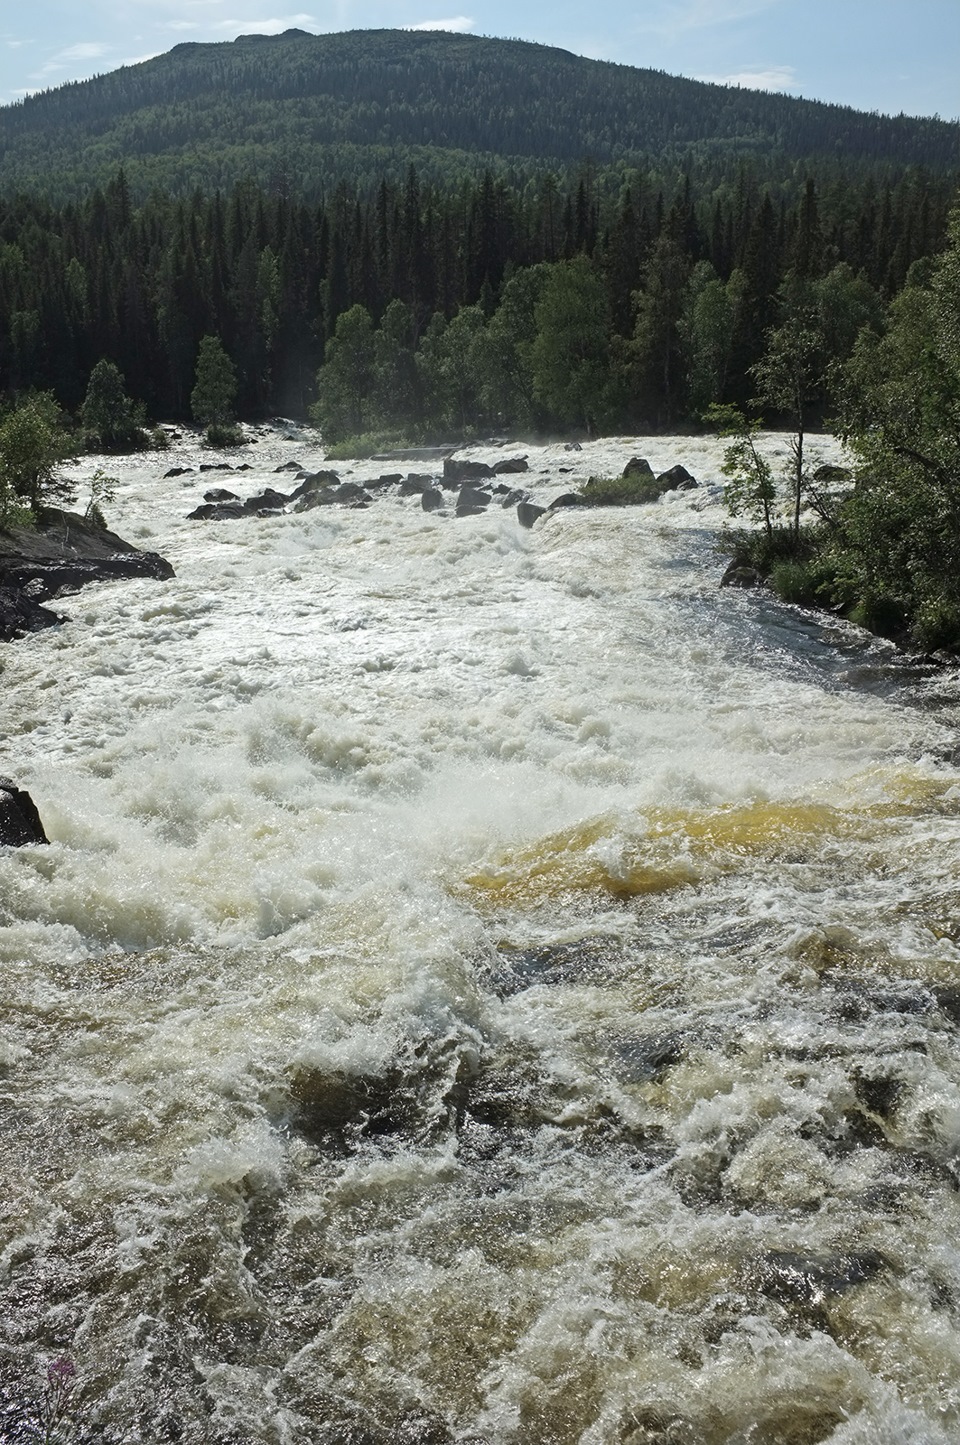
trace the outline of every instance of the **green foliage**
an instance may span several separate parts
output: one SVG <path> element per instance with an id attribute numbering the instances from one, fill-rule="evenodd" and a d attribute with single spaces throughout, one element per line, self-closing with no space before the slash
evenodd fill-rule
<path id="1" fill-rule="evenodd" d="M 612 377 L 609 362 L 609 328 L 606 291 L 598 274 L 583 254 L 547 267 L 540 296 L 533 311 L 537 330 L 530 351 L 534 396 L 561 424 L 585 427 L 589 433 L 603 427 L 613 411 L 611 393 Z"/>
<path id="2" fill-rule="evenodd" d="M 372 319 L 366 307 L 356 304 L 339 316 L 334 335 L 327 343 L 325 363 L 318 376 L 318 400 L 311 409 L 311 418 L 323 435 L 325 446 L 353 435 L 359 435 L 368 429 L 374 391 L 376 355 Z"/>
<path id="3" fill-rule="evenodd" d="M 729 513 L 735 517 L 744 516 L 755 523 L 762 524 L 768 541 L 772 540 L 778 496 L 771 466 L 757 446 L 761 430 L 760 420 L 749 421 L 738 408 L 730 405 L 712 405 L 703 420 L 716 429 L 720 437 L 731 440 L 725 451 L 721 469 L 727 480 L 724 495 Z"/>
<path id="4" fill-rule="evenodd" d="M 630 475 L 610 478 L 590 477 L 579 491 L 584 505 L 594 507 L 635 505 L 657 502 L 663 491 L 654 478 L 637 475 Z"/>
<path id="5" fill-rule="evenodd" d="M 234 184 L 250 175 L 315 200 L 346 174 L 365 178 L 373 190 L 382 173 L 401 181 L 411 161 L 433 182 L 453 185 L 469 170 L 513 168 L 524 184 L 533 165 L 563 167 L 590 155 L 596 164 L 644 165 L 651 158 L 670 175 L 714 176 L 732 189 L 744 164 L 788 176 L 793 198 L 799 200 L 814 157 L 841 158 L 843 186 L 865 165 L 884 163 L 897 175 L 919 165 L 950 173 L 956 168 L 958 127 L 935 119 L 892 118 L 775 94 L 730 89 L 581 57 L 547 46 L 468 35 L 369 30 L 317 35 L 244 36 L 231 43 L 181 46 L 145 62 L 28 98 L 0 112 L 0 185 L 12 192 L 42 183 L 69 200 L 111 180 L 118 156 L 125 157 L 125 186 L 114 207 L 122 223 L 127 186 L 140 199 L 156 188 L 173 188 L 180 194 Z M 822 200 L 818 211 L 808 205 L 801 237 L 810 256 L 829 227 Z"/>
<path id="6" fill-rule="evenodd" d="M 211 429 L 224 426 L 232 420 L 236 388 L 236 375 L 234 366 L 224 350 L 220 338 L 206 334 L 201 340 L 196 365 L 196 382 L 190 398 L 193 416 L 201 424 Z"/>
<path id="7" fill-rule="evenodd" d="M 101 529 L 106 530 L 107 526 L 103 509 L 114 502 L 120 478 L 107 474 L 102 468 L 97 468 L 90 480 L 90 495 L 84 514 L 85 519 Z"/>
<path id="8" fill-rule="evenodd" d="M 0 522 L 6 524 L 18 499 L 26 501 L 35 517 L 39 517 L 44 505 L 65 501 L 74 494 L 72 484 L 59 477 L 59 465 L 71 451 L 71 440 L 61 422 L 60 410 L 52 393 L 36 393 L 25 398 L 7 412 L 0 422 Z"/>
<path id="9" fill-rule="evenodd" d="M 241 428 L 231 423 L 212 423 L 206 428 L 205 439 L 205 444 L 211 447 L 224 448 L 236 447 L 245 444 L 245 438 Z"/>
<path id="10" fill-rule="evenodd" d="M 125 393 L 123 377 L 118 367 L 108 359 L 101 359 L 91 372 L 81 412 L 83 424 L 92 434 L 89 450 L 132 450 L 147 447 L 149 440 L 145 427 L 145 412 L 142 404 L 133 402 Z"/>
<path id="11" fill-rule="evenodd" d="M 345 438 L 325 448 L 325 455 L 328 460 L 344 460 L 367 459 L 381 452 L 408 447 L 415 446 L 419 438 L 392 431 L 375 431 Z"/>

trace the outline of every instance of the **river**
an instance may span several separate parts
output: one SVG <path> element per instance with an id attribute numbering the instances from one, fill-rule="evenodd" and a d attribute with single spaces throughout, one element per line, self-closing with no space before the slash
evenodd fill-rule
<path id="1" fill-rule="evenodd" d="M 243 451 L 249 473 L 162 476 L 204 457 L 188 436 L 165 453 L 123 461 L 111 526 L 173 561 L 177 579 L 100 584 L 60 603 L 70 623 L 4 649 L 0 677 L 0 768 L 33 792 L 53 845 L 0 853 L 0 1438 L 32 1440 L 51 1360 L 75 1367 L 75 1440 L 241 1445 L 481 1445 L 939 1445 L 960 1440 L 960 782 L 957 685 L 852 628 L 749 593 L 721 592 L 719 449 L 709 439 L 665 438 L 526 447 L 537 501 L 644 452 L 658 469 L 683 461 L 705 485 L 643 508 L 557 513 L 525 532 L 511 509 L 458 519 L 391 492 L 370 506 L 216 523 L 184 520 L 207 484 L 256 491 L 286 461 L 321 464 L 316 437 L 274 426 Z M 393 468 L 358 462 L 337 468 L 350 481 Z"/>

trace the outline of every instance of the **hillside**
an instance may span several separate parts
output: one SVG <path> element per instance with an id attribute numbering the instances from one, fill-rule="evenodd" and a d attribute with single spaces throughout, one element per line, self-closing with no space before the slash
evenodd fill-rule
<path id="1" fill-rule="evenodd" d="M 309 198 L 345 174 L 362 184 L 402 173 L 412 160 L 427 179 L 448 180 L 486 164 L 519 177 L 545 165 L 563 169 L 589 160 L 593 165 L 681 165 L 717 180 L 750 158 L 756 174 L 777 181 L 800 165 L 840 166 L 849 173 L 876 169 L 892 179 L 911 166 L 946 172 L 960 168 L 960 126 L 935 119 L 893 118 L 774 94 L 727 88 L 573 55 L 535 44 L 437 32 L 359 31 L 315 36 L 292 29 L 277 37 L 247 36 L 226 44 L 183 44 L 150 61 L 36 95 L 0 110 L 0 190 L 39 189 L 60 201 L 108 180 L 122 163 L 135 196 L 159 184 L 177 191 L 228 185 L 245 175 Z"/>

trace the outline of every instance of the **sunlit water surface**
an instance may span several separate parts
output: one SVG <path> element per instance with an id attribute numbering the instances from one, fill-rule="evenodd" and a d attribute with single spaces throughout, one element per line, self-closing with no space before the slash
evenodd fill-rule
<path id="1" fill-rule="evenodd" d="M 128 464 L 109 520 L 124 536 L 171 559 L 177 579 L 100 585 L 61 602 L 70 624 L 4 649 L 0 679 L 0 767 L 34 793 L 53 846 L 0 851 L 0 1438 L 33 1439 L 47 1362 L 66 1355 L 76 1366 L 75 1439 L 103 1442 L 607 1445 L 912 1445 L 960 1440 L 960 907 L 956 686 L 848 627 L 751 594 L 720 591 L 718 452 L 712 442 L 679 438 L 527 448 L 538 501 L 644 451 L 658 469 L 682 460 L 706 485 L 647 508 L 554 515 L 525 532 L 510 509 L 459 519 L 388 492 L 370 506 L 211 524 L 184 520 L 207 484 L 254 492 L 287 460 L 321 463 L 316 438 L 269 432 L 244 452 L 251 472 L 161 477 L 204 456 L 192 443 Z M 391 467 L 341 466 L 356 481 Z"/>

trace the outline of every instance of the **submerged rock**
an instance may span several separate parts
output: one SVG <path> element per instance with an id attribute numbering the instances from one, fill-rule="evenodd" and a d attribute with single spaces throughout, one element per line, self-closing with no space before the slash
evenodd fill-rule
<path id="1" fill-rule="evenodd" d="M 0 845 L 18 847 L 33 844 L 48 844 L 49 840 L 45 833 L 39 813 L 29 793 L 18 788 L 14 781 L 5 777 L 0 777 Z"/>
<path id="2" fill-rule="evenodd" d="M 754 1282 L 761 1292 L 782 1303 L 808 1309 L 821 1309 L 833 1300 L 873 1278 L 888 1266 L 881 1252 L 871 1249 L 860 1251 L 820 1255 L 788 1251 L 771 1251 L 764 1255 L 753 1270 Z"/>
<path id="3" fill-rule="evenodd" d="M 762 580 L 760 573 L 754 568 L 733 561 L 727 568 L 721 579 L 720 586 L 745 589 L 760 587 Z"/>

